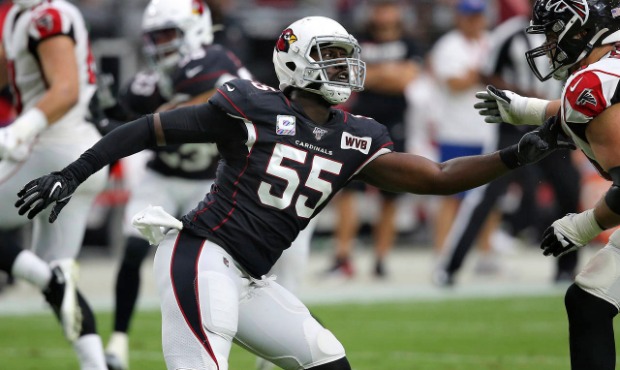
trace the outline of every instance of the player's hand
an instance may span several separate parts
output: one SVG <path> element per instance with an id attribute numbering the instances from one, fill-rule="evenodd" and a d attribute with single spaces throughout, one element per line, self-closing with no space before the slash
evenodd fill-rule
<path id="1" fill-rule="evenodd" d="M 23 215 L 28 212 L 27 218 L 32 219 L 51 204 L 56 203 L 51 212 L 49 218 L 49 222 L 54 222 L 63 208 L 69 202 L 72 195 L 79 184 L 72 176 L 62 171 L 60 172 L 54 172 L 31 181 L 20 190 L 17 194 L 19 198 L 15 205 L 19 210 L 19 214 Z"/>
<path id="2" fill-rule="evenodd" d="M 546 107 L 549 101 L 535 98 L 530 98 L 521 96 L 509 90 L 501 90 L 491 85 L 488 85 L 486 91 L 477 92 L 476 96 L 480 101 L 473 106 L 479 110 L 479 114 L 485 117 L 485 122 L 490 123 L 500 123 L 504 122 L 514 125 L 542 125 L 545 120 Z"/>
<path id="3" fill-rule="evenodd" d="M 593 209 L 577 214 L 571 213 L 556 221 L 544 231 L 541 247 L 545 256 L 553 255 L 554 257 L 558 257 L 582 247 L 588 243 L 603 231 L 595 219 Z"/>
<path id="4" fill-rule="evenodd" d="M 522 165 L 534 163 L 544 158 L 556 150 L 561 149 L 568 149 L 573 150 L 577 147 L 570 142 L 559 140 L 561 129 L 559 122 L 557 122 L 557 116 L 553 116 L 548 119 L 543 126 L 527 133 L 522 137 L 517 145 L 517 150 L 516 154 L 519 164 Z"/>

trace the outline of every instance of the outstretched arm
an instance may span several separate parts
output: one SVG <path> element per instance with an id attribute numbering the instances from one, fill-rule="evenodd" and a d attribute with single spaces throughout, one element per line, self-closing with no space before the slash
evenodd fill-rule
<path id="1" fill-rule="evenodd" d="M 391 153 L 378 157 L 367 165 L 360 173 L 360 178 L 373 185 L 389 191 L 444 195 L 456 193 L 482 185 L 506 173 L 511 169 L 524 165 L 536 162 L 558 149 L 563 148 L 575 149 L 573 144 L 564 142 L 558 142 L 557 137 L 560 128 L 554 116 L 539 128 L 525 134 L 518 143 L 494 153 L 482 155 L 456 158 L 442 163 L 437 163 L 416 155 L 401 153 Z"/>
<path id="2" fill-rule="evenodd" d="M 560 108 L 561 104 L 560 100 L 549 101 L 532 97 L 525 97 L 508 90 L 501 90 L 491 85 L 488 85 L 486 91 L 476 92 L 476 96 L 480 101 L 473 106 L 479 110 L 479 114 L 485 117 L 486 123 L 500 123 L 504 122 L 514 125 L 532 125 L 539 126 L 543 124 L 546 119 L 556 114 Z"/>
<path id="3" fill-rule="evenodd" d="M 408 192 L 418 194 L 432 194 L 443 195 L 456 193 L 482 185 L 504 174 L 510 170 L 501 160 L 498 152 L 485 155 L 456 158 L 442 163 L 438 163 L 417 155 L 393 152 L 379 157 L 367 165 L 360 174 L 360 179 L 382 189 L 394 192 Z"/>
<path id="4" fill-rule="evenodd" d="M 18 193 L 19 199 L 15 205 L 21 214 L 28 212 L 28 217 L 32 218 L 52 203 L 56 203 L 50 215 L 50 222 L 54 221 L 62 208 L 67 204 L 76 188 L 91 175 L 110 163 L 145 149 L 173 144 L 211 142 L 222 139 L 240 137 L 245 134 L 240 124 L 220 124 L 229 118 L 224 112 L 210 104 L 203 105 L 177 109 L 169 112 L 146 116 L 119 127 L 111 132 L 85 152 L 76 160 L 60 171 L 41 177 L 30 182 Z M 212 123 L 207 125 L 202 122 Z"/>

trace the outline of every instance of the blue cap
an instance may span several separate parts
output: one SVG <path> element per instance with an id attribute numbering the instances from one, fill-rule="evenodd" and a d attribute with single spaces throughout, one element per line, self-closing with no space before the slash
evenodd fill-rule
<path id="1" fill-rule="evenodd" d="M 472 14 L 484 12 L 486 8 L 486 0 L 459 0 L 457 7 L 458 12 L 466 14 Z"/>

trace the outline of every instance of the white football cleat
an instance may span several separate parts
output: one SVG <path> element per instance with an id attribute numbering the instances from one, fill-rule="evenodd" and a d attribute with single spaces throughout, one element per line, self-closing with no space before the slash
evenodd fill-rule
<path id="1" fill-rule="evenodd" d="M 118 332 L 113 332 L 105 350 L 105 359 L 109 370 L 129 370 L 128 349 L 128 336 L 126 333 Z"/>
<path id="2" fill-rule="evenodd" d="M 72 259 L 54 260 L 50 265 L 52 272 L 52 277 L 47 289 L 43 292 L 47 301 L 51 306 L 60 321 L 65 336 L 71 343 L 79 338 L 82 328 L 82 321 L 83 317 L 77 296 L 76 285 L 78 274 L 78 270 L 77 263 Z"/>

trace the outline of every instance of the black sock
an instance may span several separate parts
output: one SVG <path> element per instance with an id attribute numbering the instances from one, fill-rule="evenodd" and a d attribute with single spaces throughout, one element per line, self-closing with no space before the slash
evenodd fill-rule
<path id="1" fill-rule="evenodd" d="M 129 237 L 127 241 L 123 258 L 117 277 L 115 293 L 114 331 L 127 333 L 138 296 L 140 284 L 140 269 L 142 262 L 146 257 L 149 251 L 149 243 L 143 239 L 135 237 Z"/>
<path id="2" fill-rule="evenodd" d="M 617 308 L 609 302 L 594 296 L 580 288 L 576 284 L 572 284 L 567 290 L 565 298 L 565 304 L 568 316 L 571 365 L 571 370 L 615 370 L 616 358 L 613 325 L 613 319 L 618 312 Z"/>

